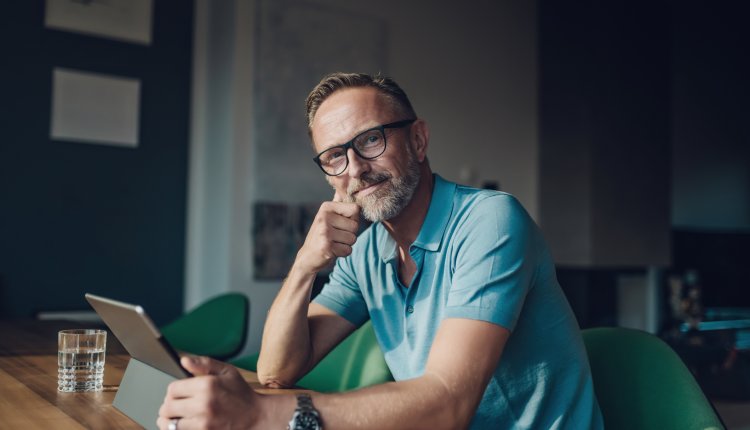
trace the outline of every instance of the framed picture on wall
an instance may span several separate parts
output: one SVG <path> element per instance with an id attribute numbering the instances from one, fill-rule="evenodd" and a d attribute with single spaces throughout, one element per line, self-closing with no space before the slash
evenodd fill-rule
<path id="1" fill-rule="evenodd" d="M 253 230 L 254 268 L 255 278 L 259 280 L 281 280 L 286 276 L 294 261 L 297 252 L 302 245 L 319 207 L 319 203 L 297 204 L 291 204 L 279 202 L 257 202 L 254 206 L 254 225 Z"/>
<path id="2" fill-rule="evenodd" d="M 150 45 L 152 41 L 153 0 L 46 0 L 45 17 L 45 27 L 53 29 L 96 36 L 145 45 Z"/>

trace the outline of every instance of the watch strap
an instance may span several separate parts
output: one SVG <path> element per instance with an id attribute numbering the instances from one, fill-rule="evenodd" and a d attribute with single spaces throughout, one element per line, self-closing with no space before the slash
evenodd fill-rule
<path id="1" fill-rule="evenodd" d="M 292 418 L 287 427 L 290 430 L 322 430 L 320 415 L 313 405 L 311 396 L 307 393 L 297 393 L 297 407 Z"/>

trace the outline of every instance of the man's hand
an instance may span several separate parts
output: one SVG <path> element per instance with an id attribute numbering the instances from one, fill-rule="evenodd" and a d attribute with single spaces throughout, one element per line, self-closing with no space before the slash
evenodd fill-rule
<path id="1" fill-rule="evenodd" d="M 204 357 L 182 357 L 181 363 L 194 377 L 173 382 L 169 385 L 164 402 L 160 408 L 157 423 L 160 429 L 166 430 L 171 419 L 179 418 L 178 425 L 179 430 L 211 428 L 252 428 L 256 423 L 260 414 L 259 406 L 260 396 L 253 391 L 234 366 Z"/>
<path id="2" fill-rule="evenodd" d="M 339 257 L 345 257 L 351 254 L 353 245 L 356 241 L 359 224 L 360 207 L 354 203 L 345 203 L 336 192 L 333 201 L 322 204 L 313 222 L 303 245 L 299 251 L 294 265 L 301 273 L 314 274 L 333 263 Z"/>

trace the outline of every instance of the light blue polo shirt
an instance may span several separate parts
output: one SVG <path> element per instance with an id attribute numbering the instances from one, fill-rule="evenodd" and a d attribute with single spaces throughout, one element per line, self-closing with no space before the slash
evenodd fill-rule
<path id="1" fill-rule="evenodd" d="M 471 424 L 471 429 L 603 429 L 601 414 L 594 395 L 589 365 L 576 320 L 556 280 L 554 263 L 537 227 L 517 200 L 509 194 L 460 186 L 434 175 L 435 183 L 429 210 L 416 240 L 409 251 L 418 268 L 408 289 L 398 279 L 396 244 L 382 224 L 375 223 L 359 236 L 349 257 L 338 259 L 329 281 L 314 301 L 330 309 L 358 326 L 370 319 L 390 370 L 397 381 L 422 376 L 432 343 L 443 318 L 463 318 L 486 321 L 505 327 L 512 332 Z"/>

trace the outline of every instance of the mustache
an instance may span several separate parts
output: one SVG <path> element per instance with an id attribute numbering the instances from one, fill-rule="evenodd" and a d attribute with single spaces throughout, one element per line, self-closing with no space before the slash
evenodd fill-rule
<path id="1" fill-rule="evenodd" d="M 347 199 L 351 202 L 355 201 L 353 194 L 361 190 L 377 183 L 379 183 L 392 178 L 391 174 L 387 172 L 380 172 L 374 173 L 370 172 L 363 175 L 356 179 L 352 179 L 348 185 L 346 195 L 347 193 Z"/>

